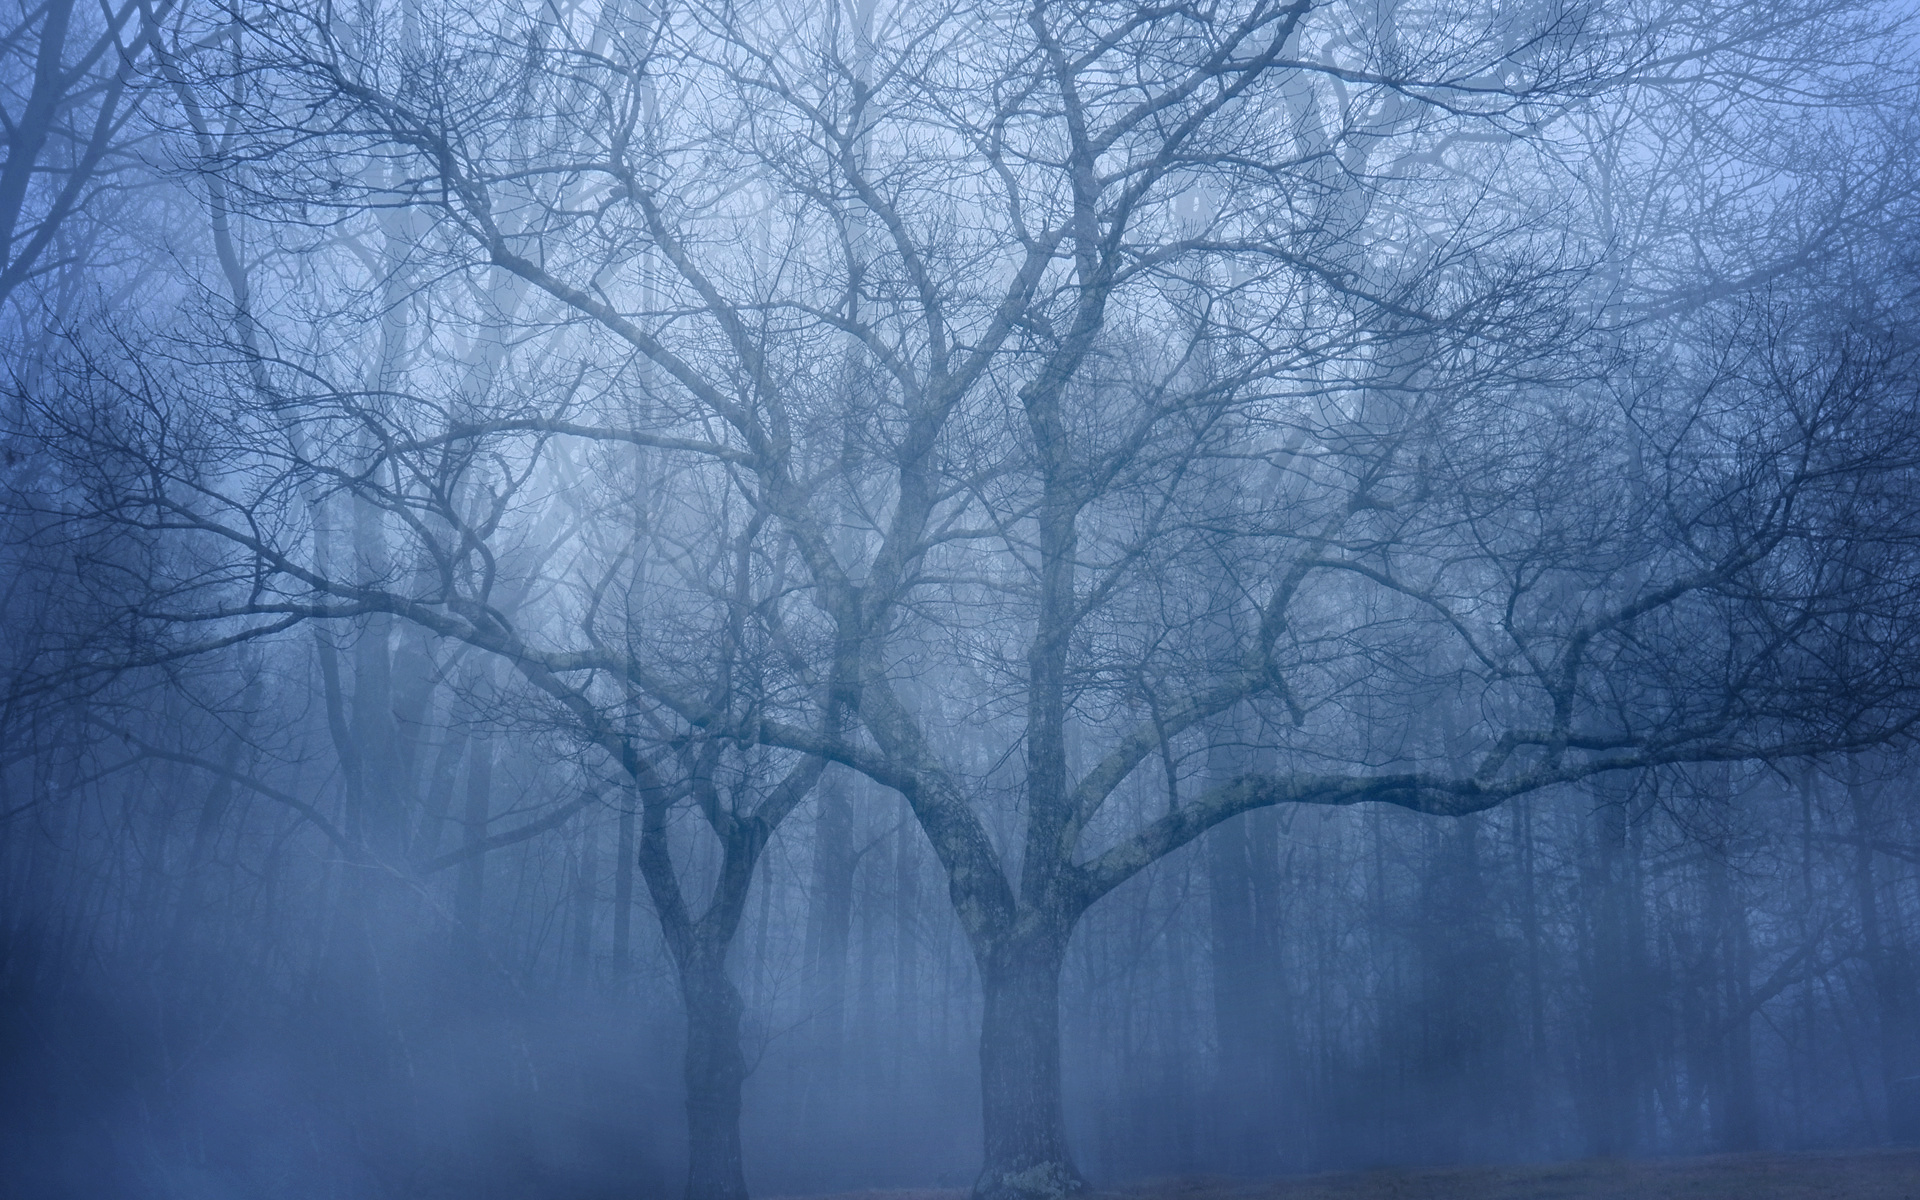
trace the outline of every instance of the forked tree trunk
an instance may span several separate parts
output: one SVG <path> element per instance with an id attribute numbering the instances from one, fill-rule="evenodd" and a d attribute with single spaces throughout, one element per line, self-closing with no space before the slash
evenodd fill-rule
<path id="1" fill-rule="evenodd" d="M 743 1000 L 727 974 L 726 961 L 749 884 L 757 847 L 737 839 L 726 844 L 726 858 L 708 914 L 696 922 L 688 912 L 667 846 L 666 805 L 661 789 L 642 780 L 643 818 L 638 863 L 654 903 L 676 970 L 687 1021 L 687 1038 L 683 1066 L 688 1127 L 688 1169 L 685 1200 L 746 1200 L 740 1133 L 741 1091 L 748 1070 L 739 1042 Z"/>
<path id="2" fill-rule="evenodd" d="M 1086 1191 L 1086 1185 L 1072 1162 L 1066 1145 L 1061 1094 L 1059 1019 L 1059 983 L 1070 922 L 1061 919 L 1039 936 L 1006 939 L 986 955 L 982 967 L 984 998 L 981 1055 L 985 1164 L 973 1190 L 973 1200 L 1054 1200 Z"/>
<path id="3" fill-rule="evenodd" d="M 642 785 L 643 817 L 638 864 L 651 894 L 677 971 L 688 1024 L 684 1069 L 687 1103 L 689 1163 L 685 1200 L 746 1200 L 740 1136 L 741 1093 L 749 1069 L 739 1043 L 744 1002 L 725 969 L 729 948 L 739 929 L 756 862 L 775 826 L 810 791 L 824 764 L 815 758 L 787 776 L 751 817 L 724 823 L 722 868 L 707 912 L 696 921 L 689 914 L 668 849 L 666 817 L 672 801 L 650 771 L 636 770 L 633 777 Z"/>
<path id="4" fill-rule="evenodd" d="M 724 970 L 725 945 L 714 953 L 700 955 L 681 969 L 681 986 L 688 1024 L 688 1039 L 684 1064 L 689 1142 L 689 1167 L 685 1200 L 746 1200 L 740 1133 L 741 1095 L 748 1068 L 739 1044 L 743 1005 L 741 997 Z"/>

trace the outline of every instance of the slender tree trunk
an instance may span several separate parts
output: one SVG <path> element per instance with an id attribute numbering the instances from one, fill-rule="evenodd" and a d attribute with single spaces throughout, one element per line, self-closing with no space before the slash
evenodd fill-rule
<path id="1" fill-rule="evenodd" d="M 634 895 L 635 840 L 636 826 L 633 802 L 630 797 L 623 801 L 618 823 L 614 899 L 612 966 L 616 991 L 624 991 L 632 967 L 631 954 L 631 918 Z"/>
<path id="2" fill-rule="evenodd" d="M 1272 1093 L 1265 1085 L 1260 1029 L 1264 1008 L 1255 975 L 1259 968 L 1256 949 L 1255 910 L 1248 830 L 1244 818 L 1221 826 L 1206 835 L 1212 997 L 1219 1052 L 1214 1140 L 1222 1169 L 1237 1173 L 1252 1172 L 1261 1156 L 1259 1133 L 1265 1098 Z"/>
<path id="3" fill-rule="evenodd" d="M 826 1075 L 837 1071 L 845 1019 L 846 982 L 851 935 L 853 883 L 857 859 L 853 833 L 853 809 L 844 776 L 819 789 L 805 953 L 806 968 L 813 984 L 817 1016 L 815 1036 Z"/>
<path id="4" fill-rule="evenodd" d="M 1547 1148 L 1552 1126 L 1542 1099 L 1550 1093 L 1549 1074 L 1555 1066 L 1548 1053 L 1540 873 L 1537 858 L 1534 798 L 1525 797 L 1515 803 L 1512 828 L 1517 850 L 1519 889 L 1518 903 L 1526 977 L 1527 1033 L 1524 1066 L 1519 1075 L 1516 1102 L 1520 1114 L 1520 1133 L 1538 1151 Z"/>
<path id="5" fill-rule="evenodd" d="M 419 820 L 408 840 L 408 854 L 414 862 L 428 862 L 439 854 L 452 804 L 460 765 L 467 755 L 468 736 L 463 728 L 450 724 L 434 754 L 432 766 L 426 777 Z"/>
<path id="6" fill-rule="evenodd" d="M 178 963 L 183 961 L 194 925 L 200 920 L 204 903 L 205 871 L 221 822 L 231 803 L 234 791 L 232 781 L 224 776 L 216 778 L 206 794 L 196 826 L 164 955 L 168 961 Z M 234 769 L 238 761 L 242 743 L 240 735 L 236 733 L 228 739 L 223 765 L 229 771 Z"/>
<path id="7" fill-rule="evenodd" d="M 1708 847 L 1706 866 L 1712 935 L 1719 948 L 1716 965 L 1723 1002 L 1718 1008 L 1724 1013 L 1724 1035 L 1712 1050 L 1717 1058 L 1711 1114 L 1716 1148 L 1723 1153 L 1754 1149 L 1761 1143 L 1752 1051 L 1751 938 L 1743 899 L 1736 894 L 1723 844 Z"/>
<path id="8" fill-rule="evenodd" d="M 1801 1041 L 1795 1091 L 1795 1141 L 1807 1144 L 1813 1107 L 1811 1099 L 1816 1093 L 1824 1072 L 1822 1020 L 1819 1011 L 1819 994 L 1811 980 L 1799 990 L 1798 1020 Z M 1803 946 L 1814 943 L 1820 893 L 1815 884 L 1815 831 L 1816 767 L 1806 762 L 1798 771 L 1797 790 L 1800 808 L 1800 886 L 1798 899 L 1799 937 Z"/>
<path id="9" fill-rule="evenodd" d="M 981 1053 L 985 1164 L 973 1190 L 973 1200 L 1053 1200 L 1084 1191 L 1086 1187 L 1067 1150 L 1061 1093 L 1059 1017 L 1059 983 L 1071 922 L 1058 918 L 1044 921 L 1038 933 L 1006 938 L 981 957 L 984 996 Z"/>
<path id="10" fill-rule="evenodd" d="M 909 822 L 903 823 L 897 835 L 894 890 L 895 919 L 894 970 L 894 1018 L 896 1033 L 894 1075 L 891 1085 L 896 1095 L 911 1077 L 911 1060 L 914 1056 L 913 1016 L 917 1008 L 917 930 L 919 895 L 918 828 Z"/>
<path id="11" fill-rule="evenodd" d="M 396 747 L 391 643 L 395 624 L 390 614 L 374 613 L 362 618 L 352 645 L 351 661 L 353 684 L 349 710 L 350 732 L 360 764 L 362 809 L 356 825 L 373 860 L 386 866 L 400 861 L 400 821 L 401 787 Z M 376 580 L 386 577 L 390 558 L 380 512 L 369 502 L 357 498 L 352 502 L 355 573 L 358 579 Z"/>
<path id="12" fill-rule="evenodd" d="M 1642 1042 L 1648 1037 L 1640 895 L 1632 868 L 1625 781 L 1603 780 L 1595 784 L 1595 796 L 1602 801 L 1594 815 L 1594 835 L 1582 873 L 1588 913 L 1587 980 L 1588 1025 L 1582 1064 L 1583 1116 L 1587 1153 L 1600 1158 L 1630 1154 L 1639 1146 L 1640 1114 L 1644 1086 Z"/>
<path id="13" fill-rule="evenodd" d="M 434 715 L 434 700 L 438 687 L 438 671 L 432 655 L 427 632 L 416 624 L 404 623 L 398 627 L 390 660 L 390 696 L 392 760 L 396 790 L 411 801 L 420 795 L 423 783 L 430 786 L 426 756 L 426 734 Z M 405 810 L 396 815 L 401 841 L 406 841 L 413 832 L 409 827 Z"/>
<path id="14" fill-rule="evenodd" d="M 576 868 L 573 903 L 572 938 L 569 960 L 569 982 L 576 991 L 582 991 L 589 985 L 591 974 L 591 958 L 594 912 L 597 884 L 597 832 L 591 827 L 583 832 Z"/>
<path id="15" fill-rule="evenodd" d="M 486 839 L 490 813 L 493 749 L 489 738 L 481 736 L 469 739 L 466 789 L 462 814 L 462 843 L 469 853 L 459 865 L 455 894 L 456 919 L 473 945 L 479 946 L 487 853 L 478 848 Z"/>
<path id="16" fill-rule="evenodd" d="M 847 1020 L 847 995 L 853 912 L 853 887 L 858 855 L 854 842 L 854 810 L 845 773 L 829 774 L 818 789 L 804 950 L 805 978 L 810 987 L 812 1051 L 800 1094 L 800 1121 L 807 1137 L 816 1144 L 829 1142 L 848 1108 L 842 1083 Z"/>
<path id="17" fill-rule="evenodd" d="M 772 898 L 776 889 L 771 862 L 768 862 L 759 887 L 754 890 L 758 897 L 758 912 L 754 927 L 751 974 L 752 984 L 751 999 L 756 1010 L 766 1003 L 769 995 L 769 944 L 773 909 Z"/>
<path id="18" fill-rule="evenodd" d="M 1911 999 L 1902 956 L 1890 943 L 1881 910 L 1881 896 L 1874 863 L 1877 817 L 1873 790 L 1859 779 L 1860 767 L 1851 763 L 1847 788 L 1853 811 L 1856 846 L 1852 875 L 1863 949 L 1876 1002 L 1881 1076 L 1886 1098 L 1886 1137 L 1893 1143 L 1920 1141 L 1920 1058 L 1910 1026 Z"/>

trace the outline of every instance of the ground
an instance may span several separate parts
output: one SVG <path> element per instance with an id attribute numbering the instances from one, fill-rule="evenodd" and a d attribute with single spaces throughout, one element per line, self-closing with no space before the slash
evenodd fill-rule
<path id="1" fill-rule="evenodd" d="M 1755 1154 L 1641 1161 L 1604 1160 L 1502 1167 L 1459 1167 L 1348 1172 L 1259 1181 L 1206 1177 L 1146 1181 L 1103 1194 L 1096 1200 L 1920 1200 L 1920 1148 L 1803 1154 Z M 867 1191 L 818 1200 L 966 1200 L 965 1190 Z"/>

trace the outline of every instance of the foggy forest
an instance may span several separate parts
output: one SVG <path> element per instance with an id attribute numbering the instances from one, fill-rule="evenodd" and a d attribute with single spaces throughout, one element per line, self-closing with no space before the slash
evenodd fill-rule
<path id="1" fill-rule="evenodd" d="M 1888 0 L 8 0 L 0 38 L 0 1195 L 148 1200 L 740 1200 L 886 1189 L 972 1200 L 1056 1200 L 1152 1183 L 1578 1162 L 1865 1163 L 1919 1170 L 1920 1042 L 1920 9 Z"/>

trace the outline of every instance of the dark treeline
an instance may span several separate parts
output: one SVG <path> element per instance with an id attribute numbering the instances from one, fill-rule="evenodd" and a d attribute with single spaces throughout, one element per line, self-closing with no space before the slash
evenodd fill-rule
<path id="1" fill-rule="evenodd" d="M 338 3 L 21 0 L 0 35 L 0 1154 L 0 1191 L 31 1196 L 651 1196 L 713 1200 L 886 1185 L 971 1186 L 974 1200 L 1063 1200 L 1140 1176 L 1864 1145 L 1920 1139 L 1920 837 L 1910 783 L 1920 690 L 1920 65 L 1912 5 L 1882 0 L 1459 1 L 342 0 Z"/>

